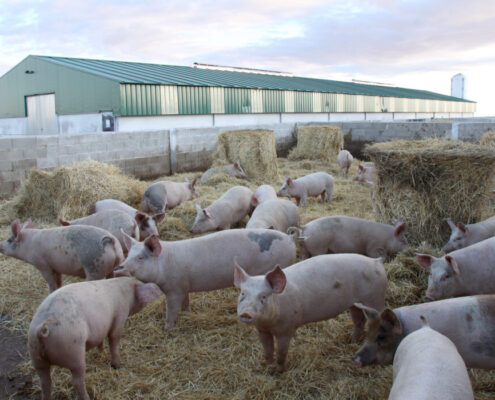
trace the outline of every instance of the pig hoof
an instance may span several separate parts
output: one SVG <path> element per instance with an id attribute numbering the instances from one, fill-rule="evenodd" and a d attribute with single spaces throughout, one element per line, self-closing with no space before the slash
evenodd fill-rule
<path id="1" fill-rule="evenodd" d="M 121 366 L 121 365 L 120 361 L 116 362 L 112 362 L 111 364 L 111 367 L 115 369 L 119 369 Z"/>
<path id="2" fill-rule="evenodd" d="M 260 363 L 263 366 L 267 366 L 273 363 L 274 360 L 272 359 L 263 359 L 265 360 L 261 360 Z"/>
<path id="3" fill-rule="evenodd" d="M 278 373 L 283 373 L 285 370 L 285 365 L 283 364 L 278 364 L 277 362 L 277 367 L 276 369 Z"/>

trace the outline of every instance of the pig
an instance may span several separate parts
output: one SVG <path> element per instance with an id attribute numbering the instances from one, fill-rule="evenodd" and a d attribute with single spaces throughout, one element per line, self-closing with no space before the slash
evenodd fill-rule
<path id="1" fill-rule="evenodd" d="M 342 150 L 338 153 L 337 160 L 343 176 L 347 177 L 349 169 L 351 166 L 353 161 L 353 157 L 351 153 L 347 150 Z"/>
<path id="2" fill-rule="evenodd" d="M 456 347 L 450 339 L 434 330 L 425 324 L 422 328 L 415 331 L 406 336 L 399 345 L 393 361 L 393 384 L 388 400 L 415 400 L 419 399 L 444 400 L 473 400 L 474 396 L 465 364 Z"/>
<path id="3" fill-rule="evenodd" d="M 200 179 L 201 182 L 205 182 L 213 175 L 220 172 L 223 172 L 228 175 L 241 179 L 248 179 L 248 177 L 242 168 L 239 161 L 235 162 L 235 163 L 223 166 L 212 167 L 203 173 Z"/>
<path id="4" fill-rule="evenodd" d="M 381 259 L 374 259 L 356 254 L 321 255 L 295 264 L 282 271 L 278 265 L 265 275 L 251 276 L 236 263 L 234 284 L 241 289 L 238 301 L 237 311 L 240 322 L 255 325 L 264 350 L 264 364 L 273 363 L 274 336 L 277 342 L 276 359 L 278 372 L 284 371 L 290 341 L 298 327 L 305 324 L 332 318 L 349 309 L 354 324 L 352 341 L 358 341 L 365 324 L 365 319 L 361 311 L 352 305 L 357 301 L 382 309 L 384 305 L 384 299 L 387 280 L 385 270 Z"/>
<path id="5" fill-rule="evenodd" d="M 374 195 L 374 190 L 373 186 L 376 179 L 376 171 L 373 163 L 367 162 L 368 163 L 359 164 L 358 166 L 357 175 L 352 179 L 360 184 L 364 183 L 369 186 L 370 191 L 370 195 L 373 199 Z"/>
<path id="6" fill-rule="evenodd" d="M 446 220 L 451 229 L 452 233 L 448 242 L 442 249 L 443 253 L 448 253 L 460 249 L 489 238 L 495 236 L 495 216 L 474 224 L 466 224 L 460 223 L 457 225 L 450 219 Z"/>
<path id="7" fill-rule="evenodd" d="M 357 308 L 361 309 L 367 319 L 368 329 L 366 341 L 356 354 L 354 358 L 355 363 L 360 367 L 374 363 L 383 364 L 390 364 L 394 357 L 397 347 L 404 337 L 414 331 L 421 328 L 420 314 L 424 316 L 429 321 L 431 328 L 446 336 L 455 344 L 468 368 L 495 369 L 495 356 L 493 340 L 495 336 L 495 295 L 479 295 L 462 297 L 406 306 L 391 310 L 387 308 L 381 312 L 375 309 L 359 304 L 354 304 Z"/>
<path id="8" fill-rule="evenodd" d="M 316 219 L 303 226 L 300 230 L 291 228 L 289 232 L 300 244 L 301 259 L 305 259 L 317 255 L 333 253 L 356 253 L 366 255 L 373 258 L 380 257 L 389 258 L 406 249 L 408 245 L 405 235 L 406 227 L 405 223 L 399 220 L 394 226 L 390 225 L 347 216 L 330 216 Z"/>
<path id="9" fill-rule="evenodd" d="M 97 212 L 108 209 L 115 209 L 123 211 L 127 213 L 136 220 L 139 228 L 140 240 L 142 240 L 151 235 L 158 235 L 157 223 L 158 224 L 163 221 L 166 213 L 161 213 L 151 216 L 145 213 L 141 212 L 130 206 L 118 200 L 110 199 L 106 199 L 95 202 L 94 211 Z"/>
<path id="10" fill-rule="evenodd" d="M 259 204 L 263 203 L 264 201 L 277 199 L 277 195 L 275 190 L 271 185 L 267 185 L 265 184 L 260 186 L 259 186 L 256 190 L 252 198 L 252 203 L 253 207 L 255 207 Z"/>
<path id="11" fill-rule="evenodd" d="M 143 195 L 141 206 L 143 212 L 155 214 L 165 213 L 165 210 L 174 208 L 184 201 L 188 201 L 198 196 L 194 189 L 197 179 L 194 179 L 191 183 L 186 177 L 183 182 L 161 181 L 154 183 L 146 189 Z"/>
<path id="12" fill-rule="evenodd" d="M 330 203 L 334 184 L 333 177 L 329 174 L 322 172 L 316 172 L 293 180 L 291 177 L 285 177 L 283 185 L 277 193 L 277 196 L 282 197 L 295 197 L 297 205 L 305 206 L 307 197 L 310 196 L 316 197 L 321 195 L 322 203 L 325 199 L 325 195 L 329 205 Z"/>
<path id="13" fill-rule="evenodd" d="M 62 274 L 84 277 L 88 280 L 95 280 L 113 276 L 113 269 L 121 263 L 124 258 L 122 248 L 117 238 L 99 227 L 78 225 L 44 229 L 35 229 L 31 221 L 27 220 L 21 228 L 19 221 L 15 220 L 11 225 L 12 235 L 6 240 L 0 244 L 0 253 L 28 262 L 35 266 L 46 280 L 51 292 L 62 286 Z"/>
<path id="14" fill-rule="evenodd" d="M 493 237 L 474 244 L 465 248 L 454 251 L 440 258 L 425 254 L 416 254 L 418 264 L 430 272 L 425 300 L 438 300 L 451 297 L 480 294 L 495 294 L 495 237 Z"/>
<path id="15" fill-rule="evenodd" d="M 106 230 L 118 239 L 122 248 L 125 248 L 121 231 L 121 229 L 126 233 L 137 240 L 140 240 L 139 229 L 137 223 L 130 215 L 122 211 L 114 209 L 106 209 L 82 218 L 76 219 L 71 221 L 67 221 L 61 218 L 59 220 L 62 226 L 79 225 L 84 225 L 95 226 Z"/>
<path id="16" fill-rule="evenodd" d="M 171 329 L 174 325 L 181 306 L 184 311 L 189 309 L 189 292 L 209 291 L 233 286 L 234 258 L 243 264 L 248 272 L 255 274 L 265 273 L 277 263 L 284 267 L 293 263 L 296 256 L 296 249 L 293 240 L 286 234 L 271 230 L 257 229 L 234 229 L 214 233 L 191 239 L 172 242 L 159 241 L 156 236 L 151 236 L 143 242 L 138 242 L 126 235 L 126 245 L 129 250 L 127 258 L 115 272 L 116 276 L 131 275 L 144 282 L 155 282 L 166 295 L 166 317 L 165 330 Z"/>
<path id="17" fill-rule="evenodd" d="M 298 208 L 295 204 L 288 200 L 284 199 L 267 200 L 258 205 L 257 204 L 257 199 L 253 194 L 252 205 L 257 205 L 253 213 L 246 226 L 246 228 L 256 228 L 273 229 L 286 233 L 289 227 L 299 227 L 300 223 Z"/>
<path id="18" fill-rule="evenodd" d="M 145 284 L 132 278 L 122 277 L 102 281 L 84 282 L 70 284 L 50 294 L 39 306 L 31 322 L 28 333 L 28 347 L 32 362 L 41 382 L 43 400 L 51 400 L 51 377 L 50 370 L 52 365 L 70 369 L 72 376 L 72 382 L 79 400 L 89 400 L 85 380 L 85 372 L 86 366 L 85 351 L 98 346 L 102 352 L 106 336 L 108 340 L 112 367 L 120 368 L 119 344 L 125 323 L 129 316 L 138 312 L 149 302 L 163 294 L 153 282 Z"/>
<path id="19" fill-rule="evenodd" d="M 202 209 L 199 204 L 196 204 L 197 215 L 190 232 L 196 234 L 210 231 L 230 229 L 232 225 L 236 224 L 246 216 L 252 212 L 251 200 L 253 193 L 249 188 L 242 186 L 234 186 L 228 190 L 218 199 L 212 203 L 209 207 Z"/>

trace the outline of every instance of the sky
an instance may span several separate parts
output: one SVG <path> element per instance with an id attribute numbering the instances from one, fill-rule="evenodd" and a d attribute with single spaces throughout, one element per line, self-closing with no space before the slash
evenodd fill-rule
<path id="1" fill-rule="evenodd" d="M 450 95 L 450 78 L 460 72 L 466 77 L 466 98 L 478 102 L 476 116 L 495 116 L 495 0 L 431 0 L 423 1 L 361 0 L 250 0 L 238 1 L 216 0 L 162 0 L 85 0 L 34 0 L 28 1 L 0 0 L 0 77 L 29 54 L 131 61 L 190 66 L 195 62 L 285 71 L 300 76 L 346 81 L 359 80 L 389 83 L 398 86 L 432 91 Z"/>

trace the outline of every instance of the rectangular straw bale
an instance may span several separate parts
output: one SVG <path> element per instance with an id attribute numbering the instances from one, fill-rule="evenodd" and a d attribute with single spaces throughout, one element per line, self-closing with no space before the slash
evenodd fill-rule
<path id="1" fill-rule="evenodd" d="M 385 143 L 377 143 L 367 147 L 365 151 L 375 164 L 377 176 L 374 201 L 376 216 L 379 221 L 391 224 L 400 219 L 406 222 L 408 229 L 408 238 L 410 243 L 415 244 L 426 241 L 435 246 L 442 246 L 449 239 L 450 229 L 445 221 L 448 217 L 457 222 L 471 223 L 480 220 L 487 204 L 495 163 L 495 151 L 478 145 L 457 141 L 428 139 L 417 141 L 396 141 Z"/>
<path id="2" fill-rule="evenodd" d="M 489 131 L 484 132 L 480 141 L 480 144 L 483 146 L 487 146 L 491 148 L 495 148 L 495 131 L 493 131 L 489 130 Z"/>
<path id="3" fill-rule="evenodd" d="M 343 148 L 344 140 L 341 128 L 337 126 L 321 125 L 298 126 L 297 139 L 297 146 L 291 150 L 288 157 L 291 160 L 307 159 L 316 160 L 322 160 L 330 163 L 336 161 L 339 151 Z"/>
<path id="4" fill-rule="evenodd" d="M 234 130 L 230 131 L 221 132 L 218 137 L 216 152 L 214 156 L 214 165 L 230 164 L 240 160 L 241 166 L 249 177 L 257 180 L 272 181 L 278 179 L 278 168 L 274 134 L 272 130 Z"/>

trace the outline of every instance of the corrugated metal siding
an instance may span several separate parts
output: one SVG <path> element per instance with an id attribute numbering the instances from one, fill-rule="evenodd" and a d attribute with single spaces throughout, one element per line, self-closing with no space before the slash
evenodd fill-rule
<path id="1" fill-rule="evenodd" d="M 293 107 L 293 96 L 287 94 L 292 92 L 281 91 L 275 90 L 263 90 L 262 93 L 263 108 L 263 112 L 268 113 L 272 113 L 285 112 L 286 108 L 286 97 L 291 96 L 292 102 L 292 109 Z"/>
<path id="2" fill-rule="evenodd" d="M 254 113 L 263 113 L 263 91 L 259 89 L 251 89 L 251 94 L 250 92 L 251 100 L 251 112 Z"/>
<path id="3" fill-rule="evenodd" d="M 312 108 L 313 112 L 322 112 L 322 97 L 321 93 L 313 93 L 313 103 Z"/>
<path id="4" fill-rule="evenodd" d="M 251 111 L 251 101 L 250 97 L 251 93 L 249 89 L 231 88 L 225 88 L 225 111 L 227 114 L 250 113 Z"/>
<path id="5" fill-rule="evenodd" d="M 225 113 L 225 103 L 224 88 L 220 88 L 212 87 L 210 88 L 211 100 L 211 112 L 214 114 L 221 114 Z"/>
<path id="6" fill-rule="evenodd" d="M 309 92 L 294 92 L 294 112 L 312 112 L 313 102 L 313 93 Z"/>
<path id="7" fill-rule="evenodd" d="M 177 86 L 178 102 L 178 111 L 180 115 L 201 114 L 211 114 L 211 104 L 210 87 L 199 87 Z"/>
<path id="8" fill-rule="evenodd" d="M 160 85 L 161 101 L 161 114 L 164 115 L 168 114 L 171 115 L 178 114 L 178 101 L 177 86 L 170 86 Z"/>
<path id="9" fill-rule="evenodd" d="M 162 112 L 162 105 L 161 101 L 162 97 L 161 91 L 159 86 L 151 85 L 121 85 L 121 111 L 122 115 L 160 115 Z"/>
<path id="10" fill-rule="evenodd" d="M 292 91 L 284 91 L 284 104 L 285 112 L 294 112 L 294 92 Z"/>

